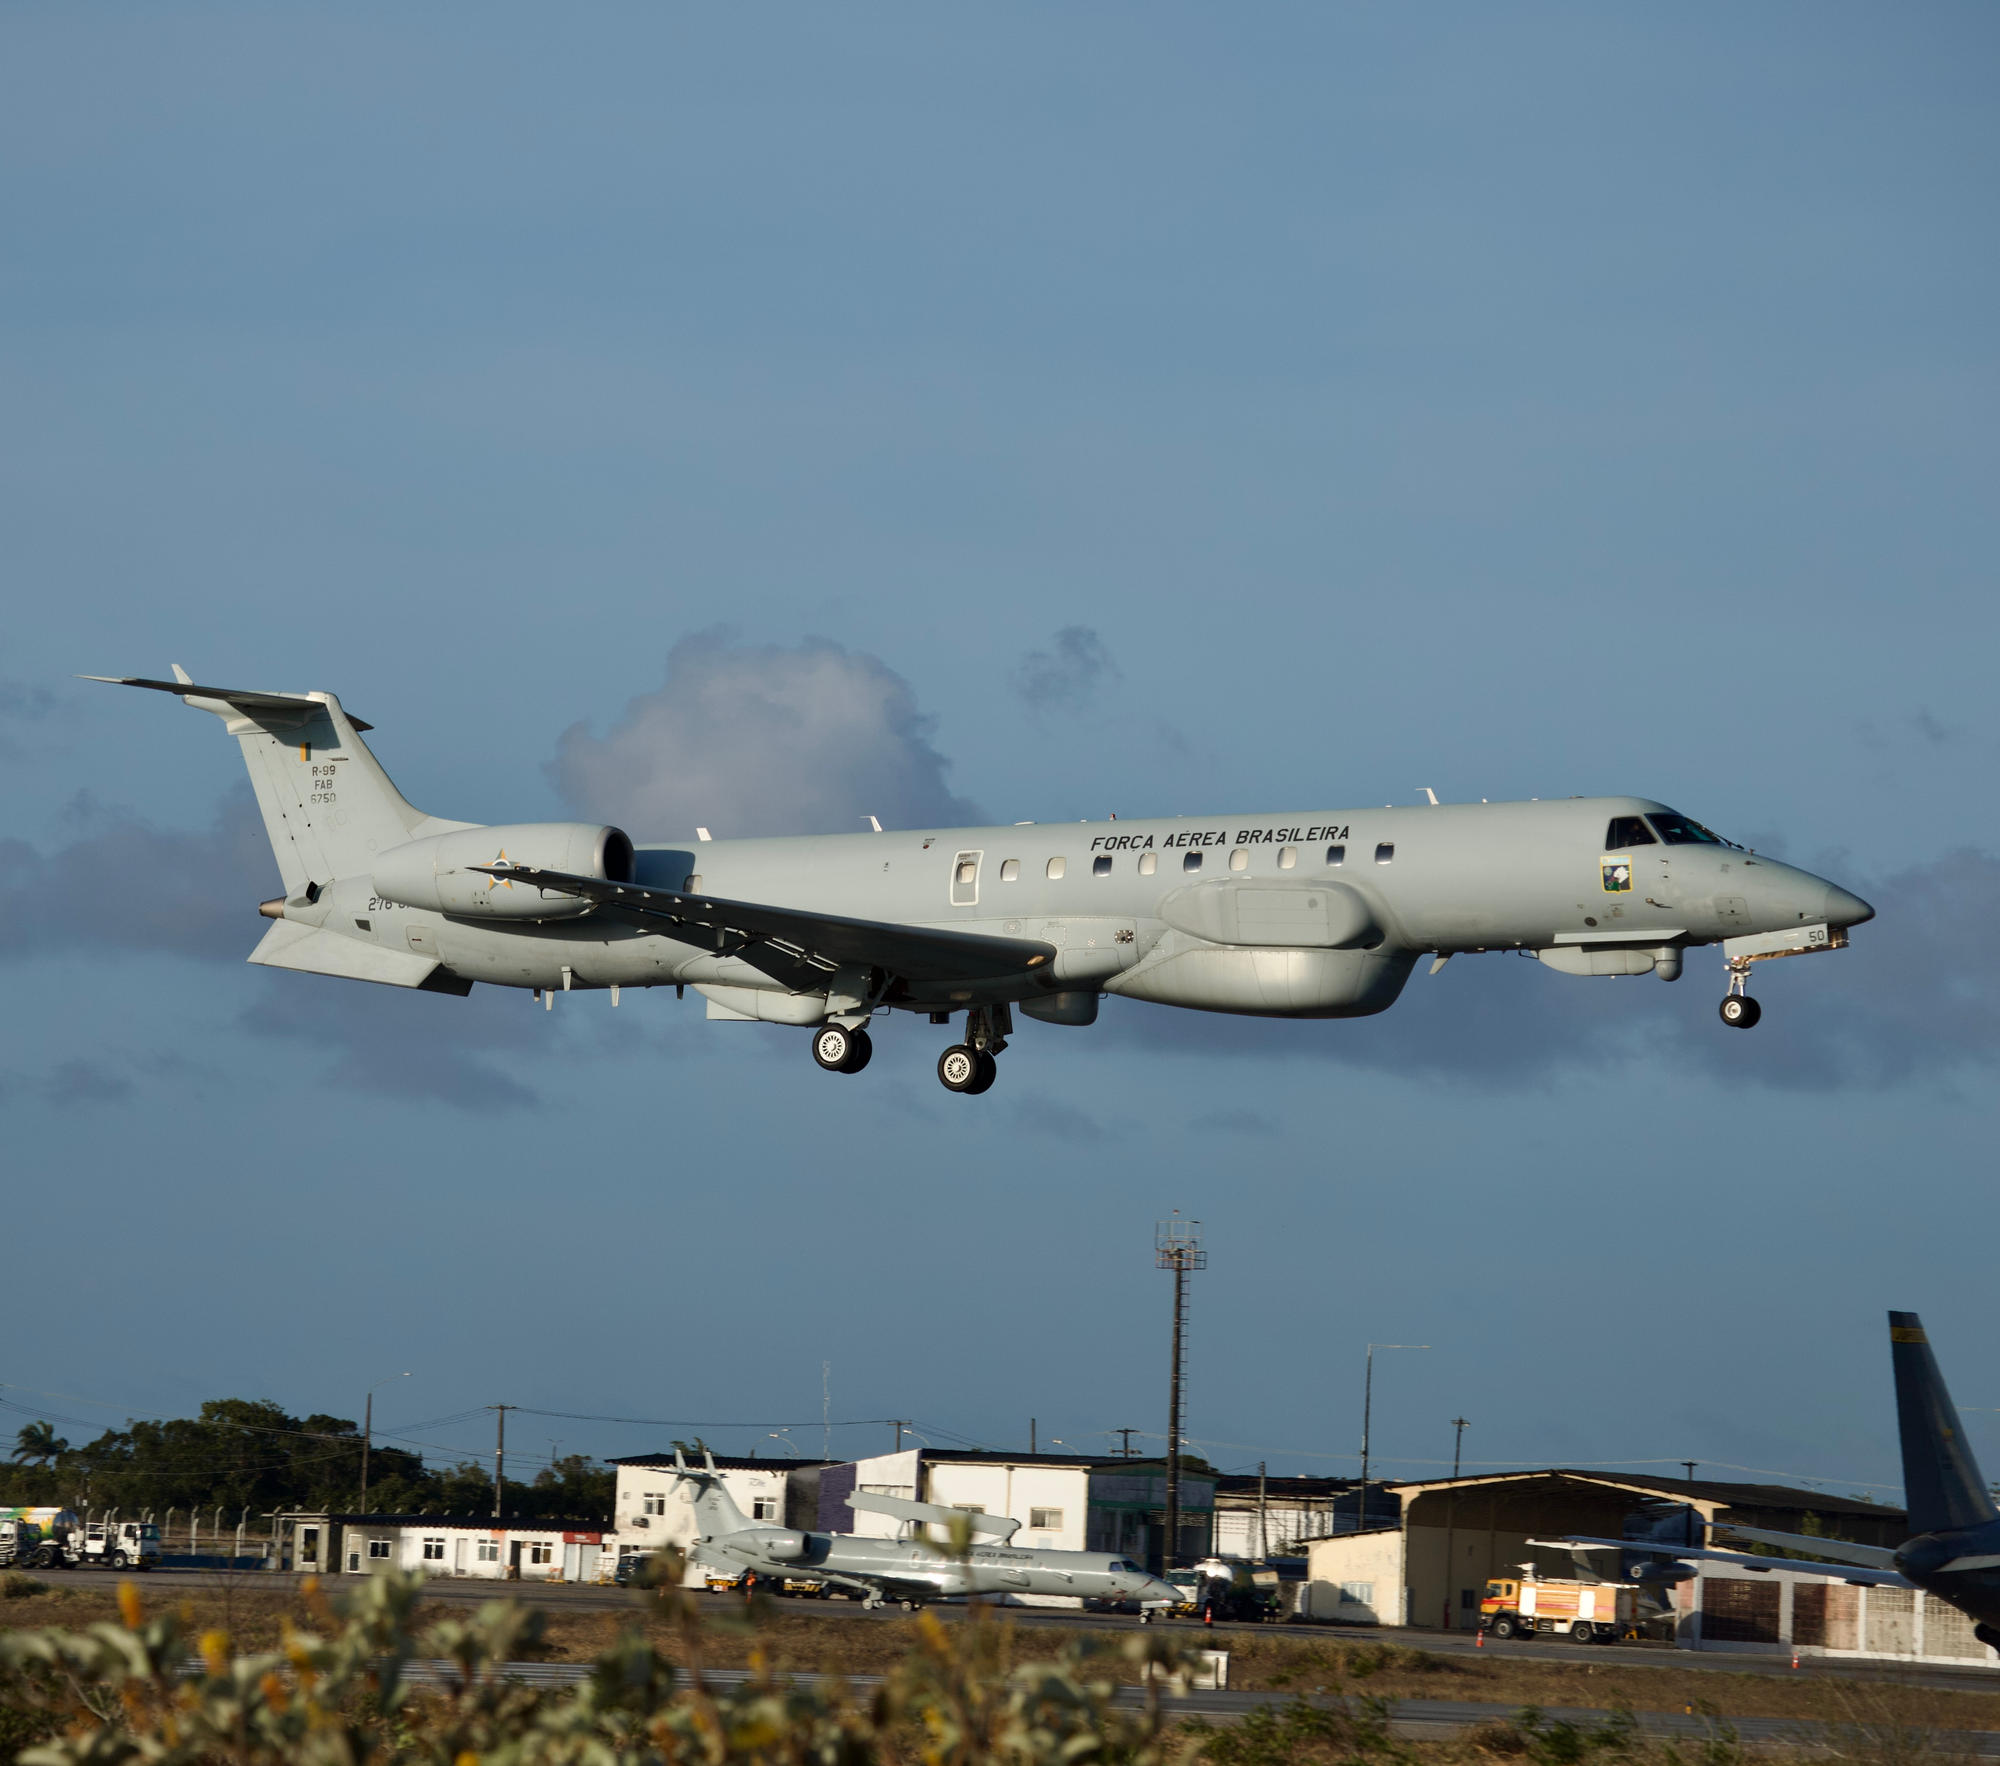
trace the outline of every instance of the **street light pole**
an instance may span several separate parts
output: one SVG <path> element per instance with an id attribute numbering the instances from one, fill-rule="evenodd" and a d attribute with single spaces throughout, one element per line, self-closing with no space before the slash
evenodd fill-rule
<path id="1" fill-rule="evenodd" d="M 1361 1454 L 1360 1505 L 1357 1517 L 1357 1531 L 1365 1530 L 1367 1523 L 1367 1498 L 1369 1482 L 1372 1408 L 1372 1358 L 1376 1350 L 1428 1350 L 1430 1345 L 1381 1344 L 1369 1342 L 1366 1354 L 1364 1388 L 1364 1415 Z"/>
<path id="2" fill-rule="evenodd" d="M 364 1412 L 364 1437 L 361 1467 L 360 1496 L 359 1508 L 364 1514 L 367 1510 L 367 1498 L 372 1440 L 372 1397 L 374 1391 L 398 1379 L 411 1377 L 409 1371 L 389 1376 L 368 1389 L 365 1399 Z"/>

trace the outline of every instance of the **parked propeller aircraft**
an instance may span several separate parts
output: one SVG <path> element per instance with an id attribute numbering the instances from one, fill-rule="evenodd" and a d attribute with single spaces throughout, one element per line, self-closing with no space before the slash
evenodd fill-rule
<path id="1" fill-rule="evenodd" d="M 1722 943 L 1729 977 L 1723 1022 L 1747 1030 L 1761 1014 L 1746 985 L 1755 962 L 1838 949 L 1874 909 L 1840 886 L 1731 843 L 1664 805 L 1636 796 L 1327 811 L 734 840 L 638 846 L 619 828 L 577 822 L 482 826 L 424 815 L 400 796 L 336 697 L 197 686 L 177 664 L 172 679 L 85 677 L 176 694 L 238 737 L 285 887 L 259 910 L 276 922 L 248 960 L 270 966 L 463 995 L 477 982 L 531 989 L 549 1005 L 557 991 L 694 985 L 712 1017 L 806 1026 L 822 1068 L 858 1074 L 871 1057 L 867 1020 L 884 1009 L 923 1012 L 937 1025 L 964 1013 L 964 1036 L 939 1058 L 939 1079 L 953 1092 L 985 1092 L 1013 1029 L 1013 1009 L 1050 1024 L 1089 1025 L 1104 993 L 1199 1010 L 1289 1018 L 1364 1017 L 1393 1005 L 1420 956 L 1512 950 L 1567 976 L 1680 976 L 1688 947 Z"/>
<path id="2" fill-rule="evenodd" d="M 1805 1553 L 1844 1566 L 1839 1573 L 1850 1583 L 1918 1588 L 1933 1594 L 1971 1617 L 1978 1640 L 2000 1650 L 2000 1515 L 1972 1454 L 1918 1314 L 1892 1311 L 1888 1315 L 1910 1538 L 1894 1549 L 1808 1535 L 1796 1535 L 1732 1523 L 1717 1523 L 1717 1529 L 1742 1540 Z M 1690 1566 L 1661 1565 L 1661 1557 L 1723 1561 L 1753 1571 L 1790 1568 L 1828 1573 L 1829 1563 L 1742 1553 L 1703 1545 L 1574 1536 L 1555 1541 L 1585 1556 L 1612 1550 L 1633 1561 L 1620 1566 L 1628 1579 L 1683 1580 L 1695 1573 Z"/>
<path id="3" fill-rule="evenodd" d="M 736 1575 L 745 1570 L 780 1578 L 806 1578 L 859 1592 L 871 1608 L 893 1598 L 910 1607 L 932 1600 L 980 1594 L 1064 1595 L 1139 1605 L 1144 1616 L 1177 1603 L 1179 1591 L 1132 1560 L 1105 1553 L 1011 1547 L 1019 1521 L 875 1493 L 854 1493 L 847 1499 L 853 1508 L 887 1514 L 903 1521 L 948 1526 L 955 1521 L 969 1526 L 973 1538 L 961 1557 L 924 1541 L 812 1532 L 757 1523 L 741 1515 L 709 1456 L 700 1471 L 689 1467 L 677 1449 L 674 1478 L 692 1485 L 697 1538 L 692 1554 L 696 1562 Z"/>

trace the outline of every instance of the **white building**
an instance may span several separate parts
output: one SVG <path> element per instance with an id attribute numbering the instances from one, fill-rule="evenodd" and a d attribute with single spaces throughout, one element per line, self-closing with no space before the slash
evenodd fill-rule
<path id="1" fill-rule="evenodd" d="M 619 1557 L 648 1554 L 667 1547 L 688 1551 L 697 1536 L 689 1487 L 675 1482 L 672 1454 L 627 1457 L 615 1461 L 614 1531 L 607 1544 Z M 756 1523 L 807 1528 L 817 1527 L 817 1483 L 821 1461 L 793 1461 L 717 1456 L 714 1462 L 722 1484 L 745 1517 Z M 690 1563 L 683 1581 L 690 1586 L 699 1586 L 705 1577 L 700 1567 Z"/>
<path id="2" fill-rule="evenodd" d="M 378 1574 L 391 1569 L 412 1570 L 432 1575 L 507 1580 L 589 1582 L 606 1575 L 603 1532 L 583 1522 L 545 1521 L 499 1521 L 470 1517 L 389 1515 L 330 1517 L 337 1534 L 338 1569 L 346 1574 Z M 297 1560 L 304 1567 L 316 1567 L 316 1556 L 309 1561 L 303 1538 L 299 1539 Z"/>

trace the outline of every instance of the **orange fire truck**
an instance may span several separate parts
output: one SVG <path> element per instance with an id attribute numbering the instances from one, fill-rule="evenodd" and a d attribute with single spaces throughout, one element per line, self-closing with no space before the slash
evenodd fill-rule
<path id="1" fill-rule="evenodd" d="M 1481 1605 L 1481 1627 L 1497 1639 L 1537 1633 L 1565 1635 L 1575 1642 L 1611 1642 L 1638 1635 L 1640 1590 L 1633 1584 L 1593 1583 L 1528 1577 L 1489 1579 Z"/>

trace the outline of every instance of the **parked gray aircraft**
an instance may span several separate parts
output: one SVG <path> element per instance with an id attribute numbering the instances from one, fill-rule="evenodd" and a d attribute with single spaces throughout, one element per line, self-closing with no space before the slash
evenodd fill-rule
<path id="1" fill-rule="evenodd" d="M 2000 1650 L 2000 1515 L 1972 1454 L 1918 1314 L 1892 1311 L 1888 1315 L 1910 1538 L 1894 1549 L 1718 1522 L 1718 1530 L 1741 1539 L 1834 1560 L 1848 1583 L 1919 1588 L 1937 1596 L 1971 1617 L 1978 1640 Z M 1717 1560 L 1762 1573 L 1778 1566 L 1827 1573 L 1828 1563 L 1747 1554 L 1703 1545 L 1573 1537 L 1556 1541 L 1586 1556 L 1613 1550 L 1645 1561 L 1621 1564 L 1619 1572 L 1629 1579 L 1684 1580 L 1695 1572 L 1684 1566 L 1677 1577 L 1659 1565 L 1661 1551 L 1677 1559 Z"/>
<path id="2" fill-rule="evenodd" d="M 899 1008 L 966 1025 L 937 1067 L 948 1090 L 984 1092 L 1013 1028 L 1012 1009 L 1051 1024 L 1089 1025 L 1104 993 L 1207 1011 L 1298 1018 L 1365 1016 L 1392 1006 L 1420 956 L 1510 950 L 1569 976 L 1680 976 L 1687 947 L 1722 943 L 1729 977 L 1723 1021 L 1748 1029 L 1761 1013 L 1746 984 L 1755 962 L 1840 948 L 1873 908 L 1840 886 L 1736 845 L 1656 801 L 1624 797 L 1391 808 L 735 840 L 637 846 L 621 829 L 579 822 L 482 826 L 427 816 L 402 799 L 333 693 L 289 694 L 198 686 L 176 665 L 175 680 L 86 677 L 167 692 L 219 717 L 240 742 L 285 887 L 259 911 L 276 922 L 248 960 L 265 965 L 463 995 L 476 982 L 533 989 L 549 1005 L 557 991 L 692 984 L 712 1017 L 808 1026 L 819 1065 L 851 1075 L 868 1064 L 870 1016 Z"/>
<path id="3" fill-rule="evenodd" d="M 723 1571 L 813 1580 L 859 1592 L 871 1608 L 893 1598 L 910 1607 L 931 1600 L 979 1594 L 1063 1595 L 1138 1605 L 1144 1613 L 1175 1604 L 1180 1592 L 1132 1560 L 1106 1553 L 1011 1547 L 1019 1521 L 879 1494 L 857 1492 L 848 1498 L 851 1507 L 918 1523 L 968 1523 L 973 1537 L 962 1558 L 924 1541 L 805 1531 L 753 1522 L 741 1514 L 708 1457 L 702 1470 L 691 1469 L 677 1450 L 674 1473 L 677 1483 L 691 1483 L 698 1539 L 691 1555 L 697 1563 Z"/>

